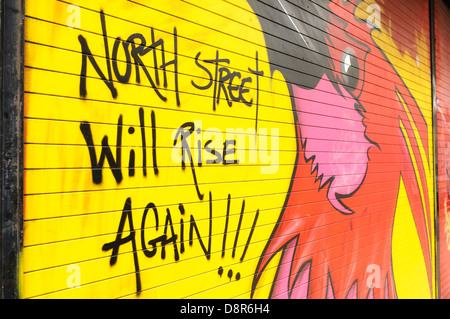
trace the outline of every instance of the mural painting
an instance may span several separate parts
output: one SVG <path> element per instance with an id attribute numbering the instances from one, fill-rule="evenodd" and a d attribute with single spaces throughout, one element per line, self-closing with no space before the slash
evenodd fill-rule
<path id="1" fill-rule="evenodd" d="M 384 52 L 377 44 L 373 34 L 380 31 L 381 25 L 376 23 L 367 28 L 367 20 L 358 19 L 357 10 L 362 10 L 353 2 L 332 1 L 327 8 L 312 4 L 323 21 L 321 28 L 300 28 L 292 17 L 306 21 L 312 14 L 284 1 L 278 1 L 280 21 L 295 28 L 298 45 L 291 49 L 297 56 L 304 57 L 310 69 L 315 67 L 313 79 L 296 80 L 302 76 L 291 74 L 287 75 L 287 82 L 292 83 L 291 89 L 298 139 L 298 156 L 287 203 L 261 259 L 255 278 L 256 284 L 260 274 L 272 256 L 281 250 L 283 254 L 272 293 L 274 297 L 287 298 L 354 298 L 358 297 L 377 298 L 396 297 L 391 251 L 394 221 L 400 191 L 405 192 L 410 204 L 426 264 L 430 293 L 432 292 L 432 214 L 429 195 L 430 177 L 428 135 L 427 122 L 410 91 Z M 381 272 L 382 286 L 380 290 L 366 284 L 371 275 L 370 265 L 374 265 Z M 268 59 L 276 65 L 288 68 L 286 59 L 276 53 Z M 276 40 L 268 39 L 268 46 L 279 47 L 283 41 L 277 36 Z M 255 11 L 264 6 L 261 2 L 255 2 Z M 266 21 L 268 30 L 272 22 Z"/>
<path id="2" fill-rule="evenodd" d="M 380 1 L 216 1 L 203 7 L 194 1 L 78 1 L 48 0 L 26 4 L 25 57 L 25 130 L 23 298 L 384 298 L 433 297 L 435 293 L 435 271 L 432 127 L 428 24 L 410 24 L 408 14 L 416 14 Z M 412 272 L 416 279 L 414 292 L 409 287 Z M 415 1 L 414 8 L 425 5 Z"/>

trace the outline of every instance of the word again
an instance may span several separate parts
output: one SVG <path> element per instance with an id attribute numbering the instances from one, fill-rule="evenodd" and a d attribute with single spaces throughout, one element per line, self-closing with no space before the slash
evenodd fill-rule
<path id="1" fill-rule="evenodd" d="M 160 259 L 165 260 L 168 256 L 167 249 L 171 246 L 174 252 L 169 255 L 173 256 L 174 261 L 180 260 L 182 254 L 186 253 L 187 243 L 191 248 L 196 241 L 200 246 L 206 259 L 210 260 L 212 254 L 213 226 L 213 205 L 212 194 L 210 191 L 209 196 L 209 211 L 208 226 L 206 232 L 202 233 L 193 214 L 190 214 L 188 222 L 185 222 L 186 211 L 183 204 L 179 204 L 178 209 L 178 215 L 179 219 L 178 228 L 174 221 L 176 217 L 170 209 L 166 208 L 164 228 L 160 224 L 160 213 L 157 206 L 152 202 L 148 203 L 144 209 L 139 230 L 135 228 L 132 205 L 132 201 L 130 197 L 126 199 L 121 216 L 115 239 L 103 245 L 102 251 L 111 251 L 110 264 L 111 266 L 115 265 L 120 255 L 119 252 L 121 246 L 131 243 L 132 247 L 136 279 L 136 293 L 140 294 L 142 287 L 140 275 L 139 257 L 138 252 L 142 252 L 146 258 L 154 258 L 160 252 Z M 259 215 L 259 211 L 257 211 L 249 235 L 245 240 L 245 244 L 243 252 L 240 258 L 241 263 L 243 261 L 248 250 Z M 245 203 L 243 202 L 238 228 L 236 231 L 233 249 L 233 258 L 235 254 L 241 228 Z M 138 250 L 138 245 L 139 241 L 136 237 L 136 234 L 140 234 L 140 250 Z M 223 249 L 225 249 L 226 232 L 224 233 L 223 242 Z M 227 215 L 227 226 L 229 217 L 229 209 L 230 205 L 228 204 Z M 150 228 L 148 219 L 152 217 L 153 223 Z M 128 224 L 129 233 L 127 234 L 125 227 Z M 149 237 L 149 233 L 153 233 L 153 236 Z M 231 197 L 228 195 L 228 203 Z M 162 235 L 160 229 L 163 231 Z"/>

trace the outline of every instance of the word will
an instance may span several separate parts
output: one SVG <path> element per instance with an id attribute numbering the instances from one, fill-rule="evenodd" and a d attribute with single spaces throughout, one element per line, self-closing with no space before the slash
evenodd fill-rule
<path id="1" fill-rule="evenodd" d="M 104 136 L 101 143 L 102 146 L 100 155 L 97 159 L 90 123 L 85 121 L 80 124 L 80 128 L 88 148 L 91 164 L 93 182 L 101 185 L 103 177 L 103 168 L 106 159 L 110 167 L 117 184 L 120 184 L 123 179 L 122 166 L 122 147 L 123 125 L 123 117 L 121 114 L 118 119 L 116 141 L 115 145 L 116 153 L 114 157 L 109 144 L 109 139 L 107 135 Z M 142 167 L 143 175 L 147 177 L 147 140 L 145 132 L 145 121 L 144 110 L 141 106 L 139 110 L 140 127 L 142 154 Z M 152 134 L 152 145 L 151 145 L 153 164 L 153 171 L 156 176 L 159 172 L 157 161 L 156 142 L 156 117 L 153 110 L 150 117 Z M 128 176 L 135 176 L 136 167 L 136 162 L 135 149 L 130 149 L 129 155 Z M 128 129 L 128 134 L 133 135 L 136 130 L 131 125 Z"/>

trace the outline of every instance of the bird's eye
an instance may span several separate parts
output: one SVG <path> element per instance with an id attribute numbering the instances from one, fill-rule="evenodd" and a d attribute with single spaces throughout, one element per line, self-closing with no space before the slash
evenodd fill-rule
<path id="1" fill-rule="evenodd" d="M 359 68 L 358 61 L 354 52 L 349 47 L 342 53 L 341 64 L 341 76 L 344 87 L 349 91 L 352 92 L 358 87 L 359 79 Z"/>

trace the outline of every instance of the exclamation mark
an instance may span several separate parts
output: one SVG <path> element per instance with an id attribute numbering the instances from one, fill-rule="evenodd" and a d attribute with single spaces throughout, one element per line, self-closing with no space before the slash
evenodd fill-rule
<path id="1" fill-rule="evenodd" d="M 240 216 L 236 232 L 235 240 L 232 254 L 233 259 L 235 256 L 236 249 L 239 236 L 241 226 L 243 217 L 243 215 L 245 208 L 245 200 L 243 200 L 242 205 Z"/>
<path id="2" fill-rule="evenodd" d="M 231 195 L 229 194 L 228 193 L 227 206 L 227 210 L 225 227 L 224 231 L 223 242 L 222 253 L 222 257 L 224 257 L 225 256 L 226 240 L 227 235 L 229 218 L 230 208 Z"/>
<path id="3" fill-rule="evenodd" d="M 253 224 L 248 238 L 246 243 L 244 251 L 240 259 L 241 263 L 242 262 L 244 258 L 251 240 L 259 215 L 259 210 L 257 210 Z"/>

